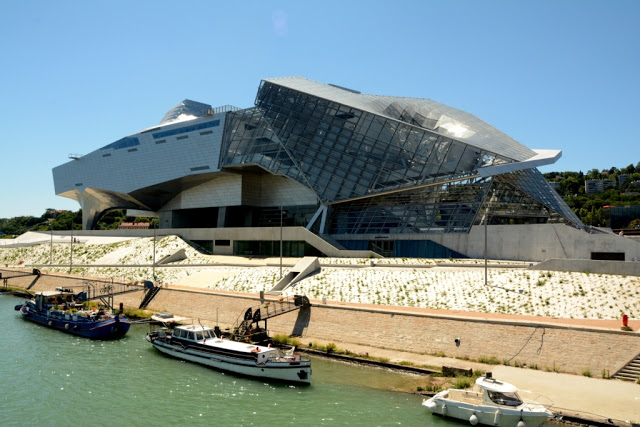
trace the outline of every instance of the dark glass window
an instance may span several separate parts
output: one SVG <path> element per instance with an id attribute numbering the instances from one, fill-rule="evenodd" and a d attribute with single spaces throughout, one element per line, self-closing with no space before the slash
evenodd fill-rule
<path id="1" fill-rule="evenodd" d="M 196 124 L 194 125 L 183 127 L 161 132 L 156 133 L 152 134 L 154 139 L 190 132 L 197 130 L 204 129 L 212 127 L 220 126 L 220 120 L 214 120 L 208 122 Z"/>

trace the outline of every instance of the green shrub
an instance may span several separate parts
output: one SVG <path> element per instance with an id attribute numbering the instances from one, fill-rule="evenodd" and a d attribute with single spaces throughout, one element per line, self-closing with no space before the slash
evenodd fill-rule
<path id="1" fill-rule="evenodd" d="M 442 389 L 442 386 L 438 384 L 433 384 L 426 386 L 425 390 L 429 392 L 439 393 Z"/>
<path id="2" fill-rule="evenodd" d="M 283 334 L 277 334 L 272 337 L 272 341 L 274 344 L 281 345 L 285 345 L 289 343 L 289 338 L 287 335 Z"/>
<path id="3" fill-rule="evenodd" d="M 457 377 L 454 381 L 452 385 L 453 388 L 458 389 L 466 389 L 471 387 L 472 386 L 472 382 L 470 378 L 466 377 Z"/>

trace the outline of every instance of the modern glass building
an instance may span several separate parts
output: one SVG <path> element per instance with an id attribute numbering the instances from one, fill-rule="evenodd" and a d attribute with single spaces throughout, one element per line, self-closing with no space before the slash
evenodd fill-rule
<path id="1" fill-rule="evenodd" d="M 228 106 L 217 108 L 187 100 L 170 110 L 158 126 L 143 130 L 53 169 L 56 194 L 77 200 L 83 208 L 83 227 L 93 229 L 101 215 L 113 209 L 135 209 L 151 211 L 160 217 L 160 228 L 255 228 L 285 226 L 303 227 L 338 247 L 355 250 L 371 250 L 388 256 L 465 256 L 435 243 L 428 237 L 436 233 L 468 233 L 472 226 L 487 222 L 491 224 L 534 224 L 563 222 L 582 229 L 582 223 L 537 170 L 538 166 L 553 163 L 560 157 L 560 151 L 529 149 L 471 114 L 430 100 L 362 94 L 353 90 L 296 77 L 264 79 L 259 86 L 254 108 L 240 109 Z M 270 255 L 279 245 L 233 240 L 234 252 Z M 318 252 L 312 245 L 299 243 L 296 254 Z"/>

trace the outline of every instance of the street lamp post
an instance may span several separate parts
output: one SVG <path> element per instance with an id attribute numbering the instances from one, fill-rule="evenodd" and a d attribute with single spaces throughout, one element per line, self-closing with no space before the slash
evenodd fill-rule
<path id="1" fill-rule="evenodd" d="M 283 247 L 283 208 L 281 205 L 280 214 L 280 264 L 280 279 L 282 279 L 282 267 Z"/>
<path id="2" fill-rule="evenodd" d="M 485 269 L 484 280 L 484 285 L 487 286 L 487 273 L 488 263 L 487 258 L 488 256 L 487 251 L 488 253 L 487 244 L 487 236 L 488 212 L 488 208 L 485 214 L 484 238 L 484 265 Z"/>
<path id="3" fill-rule="evenodd" d="M 488 274 L 488 225 L 490 213 L 491 205 L 492 193 L 491 188 L 489 188 L 487 196 L 488 197 L 485 211 L 484 232 L 484 260 L 485 264 L 484 285 L 488 286 L 487 276 Z"/>
<path id="4" fill-rule="evenodd" d="M 70 263 L 69 272 L 71 275 L 72 270 L 73 254 L 73 218 L 71 221 L 70 241 Z"/>
<path id="5" fill-rule="evenodd" d="M 156 279 L 155 271 L 156 259 L 156 225 L 154 221 L 153 232 L 153 258 L 152 271 L 152 275 L 154 283 L 155 283 Z"/>

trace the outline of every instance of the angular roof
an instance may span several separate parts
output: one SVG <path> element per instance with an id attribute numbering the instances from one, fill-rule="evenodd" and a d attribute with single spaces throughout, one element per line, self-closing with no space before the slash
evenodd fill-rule
<path id="1" fill-rule="evenodd" d="M 368 112 L 431 130 L 451 138 L 516 161 L 523 161 L 535 156 L 536 152 L 527 147 L 470 113 L 427 99 L 362 94 L 356 91 L 333 85 L 324 84 L 300 77 L 283 77 L 277 78 L 262 79 L 267 82 L 302 92 Z"/>

